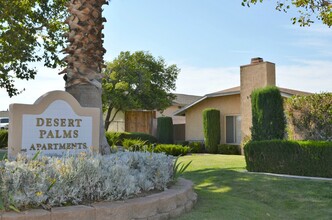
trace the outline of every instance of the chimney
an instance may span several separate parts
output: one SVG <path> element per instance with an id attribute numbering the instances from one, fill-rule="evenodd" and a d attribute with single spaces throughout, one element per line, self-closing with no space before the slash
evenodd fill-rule
<path id="1" fill-rule="evenodd" d="M 263 62 L 263 58 L 257 57 L 251 59 L 251 64 L 257 64 Z"/>
<path id="2" fill-rule="evenodd" d="M 251 94 L 254 89 L 258 88 L 262 88 L 268 86 L 276 86 L 275 79 L 275 64 L 270 62 L 263 61 L 263 58 L 257 57 L 251 59 L 251 63 L 247 65 L 240 66 L 240 82 L 241 80 L 240 88 L 241 110 L 241 130 L 242 132 L 241 136 L 243 141 L 246 137 L 251 137 L 251 133 L 250 129 L 252 126 L 251 100 Z"/>

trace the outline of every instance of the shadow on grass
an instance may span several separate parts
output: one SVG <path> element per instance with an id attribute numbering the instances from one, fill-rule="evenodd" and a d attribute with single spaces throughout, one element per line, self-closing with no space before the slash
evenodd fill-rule
<path id="1" fill-rule="evenodd" d="M 332 215 L 332 181 L 326 181 L 293 179 L 255 174 L 232 170 L 230 167 L 226 169 L 205 169 L 185 172 L 184 177 L 193 181 L 195 185 L 195 190 L 198 195 L 198 202 L 195 208 L 192 212 L 178 219 L 331 219 Z"/>

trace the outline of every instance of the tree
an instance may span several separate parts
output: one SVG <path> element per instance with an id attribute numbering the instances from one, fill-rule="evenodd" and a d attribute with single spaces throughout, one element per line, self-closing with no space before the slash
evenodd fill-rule
<path id="1" fill-rule="evenodd" d="M 161 111 L 170 106 L 175 97 L 175 96 L 169 92 L 175 89 L 175 82 L 180 69 L 173 65 L 167 66 L 163 58 L 154 58 L 149 52 L 139 51 L 132 53 L 128 52 L 121 52 L 119 56 L 111 62 L 108 62 L 104 73 L 105 77 L 103 80 L 103 109 L 106 113 L 105 124 L 105 130 L 107 130 L 110 124 L 114 119 L 116 115 L 119 111 L 123 111 L 135 109 L 153 110 L 157 110 Z M 114 112 L 111 119 L 112 111 Z"/>
<path id="2" fill-rule="evenodd" d="M 331 1 L 327 0 L 291 0 L 293 1 L 286 0 L 281 1 L 277 1 L 276 6 L 276 10 L 281 11 L 287 12 L 293 7 L 301 9 L 298 11 L 300 15 L 292 18 L 293 24 L 298 23 L 302 26 L 310 26 L 314 22 L 312 17 L 316 17 L 317 19 L 323 21 L 321 22 L 331 27 L 332 25 L 332 5 Z M 263 0 L 243 0 L 241 5 L 250 7 L 251 4 L 255 4 L 259 2 L 263 3 Z"/>
<path id="3" fill-rule="evenodd" d="M 294 96 L 288 99 L 285 106 L 288 118 L 289 125 L 290 135 L 292 139 L 317 140 L 328 141 L 332 141 L 332 93 L 322 93 L 318 94 L 314 94 L 306 96 Z"/>
<path id="4" fill-rule="evenodd" d="M 67 16 L 66 8 L 65 4 L 68 0 L 31 0 L 27 1 L 19 0 L 0 0 L 0 87 L 5 89 L 10 97 L 21 93 L 14 85 L 14 79 L 26 79 L 24 80 L 34 79 L 37 72 L 36 68 L 31 67 L 30 63 L 43 61 L 45 66 L 54 68 L 63 63 L 58 56 L 58 52 L 64 47 L 66 37 L 62 35 L 66 29 L 64 21 Z"/>
<path id="5" fill-rule="evenodd" d="M 106 51 L 103 47 L 103 36 L 102 31 L 104 27 L 102 22 L 107 21 L 102 16 L 102 5 L 107 4 L 107 0 L 70 0 L 67 4 L 70 16 L 67 18 L 66 22 L 69 26 L 69 31 L 67 35 L 69 44 L 67 48 L 63 51 L 68 54 L 64 59 L 67 64 L 67 68 L 60 73 L 66 73 L 65 77 L 66 83 L 66 91 L 73 95 L 83 107 L 96 107 L 100 109 L 100 120 L 99 151 L 103 154 L 110 154 L 110 148 L 107 142 L 103 126 L 102 99 L 102 87 L 101 80 L 102 76 L 101 71 L 104 66 L 103 56 Z"/>

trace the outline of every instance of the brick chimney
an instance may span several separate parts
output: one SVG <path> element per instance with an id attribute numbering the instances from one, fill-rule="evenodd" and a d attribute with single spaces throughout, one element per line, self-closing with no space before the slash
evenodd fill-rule
<path id="1" fill-rule="evenodd" d="M 250 129 L 252 125 L 251 100 L 251 94 L 254 89 L 258 88 L 262 88 L 268 86 L 276 86 L 275 73 L 275 64 L 270 62 L 264 62 L 262 58 L 257 57 L 251 59 L 251 63 L 247 65 L 240 66 L 240 79 L 241 83 L 240 85 L 241 107 L 241 129 L 242 133 L 241 136 L 243 141 L 247 137 L 251 137 L 251 133 Z"/>

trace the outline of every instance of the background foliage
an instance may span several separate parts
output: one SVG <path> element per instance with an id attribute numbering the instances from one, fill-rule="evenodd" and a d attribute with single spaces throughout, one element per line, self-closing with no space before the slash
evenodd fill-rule
<path id="1" fill-rule="evenodd" d="M 175 90 L 175 83 L 180 69 L 175 65 L 167 65 L 162 57 L 157 58 L 153 57 L 149 52 L 139 51 L 132 53 L 128 52 L 121 52 L 118 57 L 111 62 L 106 63 L 107 66 L 103 73 L 105 77 L 103 80 L 103 109 L 106 113 L 105 126 L 105 130 L 107 130 L 109 125 L 113 120 L 117 112 L 136 109 L 153 110 L 158 110 L 162 111 L 172 104 L 172 100 L 176 97 L 170 92 Z M 112 110 L 114 114 L 111 116 Z"/>
<path id="2" fill-rule="evenodd" d="M 64 35 L 66 28 L 65 20 L 67 16 L 66 8 L 65 4 L 68 0 L 31 0 L 27 1 L 19 0 L 0 0 L 0 87 L 6 89 L 9 96 L 17 95 L 20 91 L 15 88 L 14 79 L 22 79 L 26 80 L 33 79 L 38 71 L 30 63 L 42 61 L 45 66 L 54 68 L 58 65 L 62 63 L 58 55 L 60 50 L 64 48 L 65 39 Z"/>
<path id="3" fill-rule="evenodd" d="M 285 0 L 283 1 L 276 1 L 276 10 L 286 12 L 286 13 L 292 9 L 297 11 L 299 15 L 298 17 L 293 17 L 292 20 L 293 24 L 297 23 L 301 26 L 310 26 L 310 24 L 314 23 L 315 18 L 321 21 L 325 24 L 330 27 L 332 26 L 332 8 L 331 1 L 325 0 Z M 241 5 L 250 7 L 251 4 L 255 4 L 259 2 L 264 2 L 264 0 L 243 0 Z"/>
<path id="4" fill-rule="evenodd" d="M 332 93 L 322 93 L 320 94 L 315 94 L 307 96 L 295 96 L 287 100 L 286 105 L 286 110 L 288 117 L 288 121 L 290 128 L 294 132 L 289 132 L 294 135 L 292 138 L 296 139 L 313 140 L 321 140 L 332 141 Z"/>

